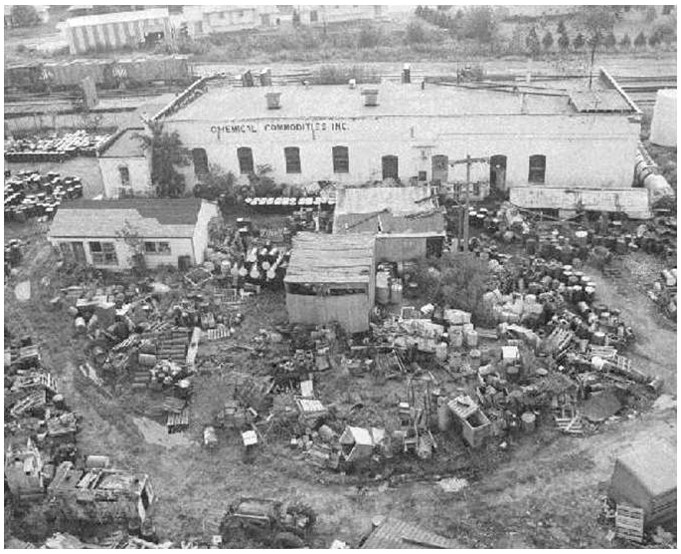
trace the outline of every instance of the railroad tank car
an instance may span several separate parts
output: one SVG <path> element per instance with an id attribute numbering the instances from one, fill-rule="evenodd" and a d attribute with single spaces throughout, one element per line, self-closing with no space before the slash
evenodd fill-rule
<path id="1" fill-rule="evenodd" d="M 121 59 L 116 62 L 112 72 L 117 82 L 124 83 L 128 86 L 140 86 L 153 82 L 162 81 L 166 83 L 188 83 L 192 77 L 187 56 L 154 56 L 152 57 L 137 57 Z"/>
<path id="2" fill-rule="evenodd" d="M 40 92 L 46 89 L 44 78 L 42 63 L 37 63 L 22 64 L 6 66 L 4 73 L 4 89 L 18 89 L 33 92 Z"/>

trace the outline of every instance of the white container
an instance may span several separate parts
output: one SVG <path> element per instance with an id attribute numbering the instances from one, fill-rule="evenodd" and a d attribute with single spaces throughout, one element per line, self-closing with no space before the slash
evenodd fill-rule
<path id="1" fill-rule="evenodd" d="M 650 141 L 654 144 L 667 147 L 677 147 L 677 129 L 676 125 L 677 115 L 677 93 L 676 89 L 663 89 L 658 91 L 651 124 L 650 137 Z"/>
<path id="2" fill-rule="evenodd" d="M 477 347 L 478 343 L 478 335 L 477 331 L 473 330 L 468 330 L 470 331 L 465 332 L 465 338 L 467 346 L 474 348 Z"/>
<path id="3" fill-rule="evenodd" d="M 442 342 L 437 344 L 435 348 L 435 355 L 437 360 L 442 362 L 446 361 L 448 354 L 447 350 L 448 346 L 446 342 Z"/>

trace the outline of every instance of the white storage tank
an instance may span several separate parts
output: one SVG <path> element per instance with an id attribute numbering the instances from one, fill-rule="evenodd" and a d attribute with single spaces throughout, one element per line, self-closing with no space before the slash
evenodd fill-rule
<path id="1" fill-rule="evenodd" d="M 676 120 L 677 116 L 677 93 L 676 89 L 663 89 L 658 91 L 651 125 L 650 141 L 654 144 L 667 147 L 677 147 L 677 142 Z"/>

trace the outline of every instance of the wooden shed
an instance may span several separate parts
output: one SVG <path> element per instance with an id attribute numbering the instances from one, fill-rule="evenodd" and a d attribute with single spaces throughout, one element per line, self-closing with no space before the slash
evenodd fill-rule
<path id="1" fill-rule="evenodd" d="M 333 224 L 334 234 L 355 233 L 373 233 L 376 237 L 376 260 L 394 262 L 415 259 L 429 255 L 440 256 L 445 236 L 446 236 L 443 210 L 439 208 L 428 187 L 418 186 L 398 187 L 347 188 L 338 190 Z"/>
<path id="2" fill-rule="evenodd" d="M 660 441 L 651 441 L 639 445 L 617 459 L 610 484 L 609 495 L 615 502 L 643 509 L 645 527 L 668 521 L 675 520 L 677 492 L 676 475 L 676 452 L 674 447 Z"/>
<path id="3" fill-rule="evenodd" d="M 294 238 L 291 256 L 285 279 L 287 309 L 290 322 L 315 325 L 337 322 L 347 331 L 353 333 L 369 330 L 369 316 L 374 303 L 375 285 L 374 237 L 367 234 L 330 235 L 326 234 L 301 233 Z"/>

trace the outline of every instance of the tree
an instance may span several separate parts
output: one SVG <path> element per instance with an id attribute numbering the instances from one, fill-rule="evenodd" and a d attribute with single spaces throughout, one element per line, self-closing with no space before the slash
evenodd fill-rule
<path id="1" fill-rule="evenodd" d="M 30 5 L 12 5 L 10 11 L 10 16 L 14 25 L 18 27 L 30 27 L 40 24 L 40 18 L 36 9 Z"/>
<path id="2" fill-rule="evenodd" d="M 622 48 L 630 48 L 631 46 L 631 39 L 627 32 L 622 38 L 619 43 Z"/>
<path id="3" fill-rule="evenodd" d="M 148 126 L 151 132 L 151 136 L 144 134 L 137 135 L 142 139 L 145 148 L 150 148 L 152 153 L 152 183 L 155 188 L 158 197 L 179 197 L 185 192 L 185 180 L 183 175 L 177 171 L 176 167 L 189 165 L 189 154 L 182 144 L 179 134 L 175 131 L 171 133 L 164 132 L 162 123 L 154 122 L 149 122 Z"/>
<path id="4" fill-rule="evenodd" d="M 589 48 L 590 56 L 589 89 L 592 85 L 593 69 L 596 51 L 603 43 L 605 36 L 612 31 L 617 18 L 617 12 L 610 6 L 601 6 L 591 5 L 591 6 L 581 6 L 578 19 L 580 27 L 583 29 L 586 35 L 586 42 Z"/>
<path id="5" fill-rule="evenodd" d="M 576 50 L 580 50 L 584 47 L 585 43 L 585 41 L 584 37 L 581 32 L 577 34 L 577 35 L 573 41 L 573 46 Z"/>
<path id="6" fill-rule="evenodd" d="M 560 20 L 556 30 L 557 34 L 561 35 L 566 34 L 566 29 L 565 24 L 563 20 Z"/>
<path id="7" fill-rule="evenodd" d="M 209 173 L 202 178 L 202 182 L 194 187 L 194 196 L 213 201 L 218 201 L 218 205 L 222 209 L 234 204 L 236 201 L 236 192 L 235 187 L 237 180 L 235 175 L 231 172 L 224 172 L 220 166 L 214 164 L 210 164 Z"/>
<path id="8" fill-rule="evenodd" d="M 616 37 L 615 36 L 613 32 L 610 32 L 605 38 L 604 43 L 605 47 L 609 49 L 611 49 L 615 47 L 617 43 Z"/>
<path id="9" fill-rule="evenodd" d="M 558 41 L 558 45 L 560 49 L 564 52 L 568 50 L 570 45 L 570 41 L 569 36 L 566 34 L 568 33 L 564 33 L 559 36 Z"/>
<path id="10" fill-rule="evenodd" d="M 529 51 L 531 55 L 535 56 L 540 53 L 540 42 L 535 28 L 533 26 L 529 32 L 526 38 L 526 46 Z"/>
<path id="11" fill-rule="evenodd" d="M 659 45 L 660 41 L 660 37 L 659 37 L 658 33 L 652 33 L 649 38 L 648 41 L 648 45 L 652 48 L 654 48 Z"/>
<path id="12" fill-rule="evenodd" d="M 553 45 L 554 41 L 553 35 L 552 35 L 550 31 L 547 30 L 542 40 L 542 44 L 545 50 L 550 50 Z"/>
<path id="13" fill-rule="evenodd" d="M 128 247 L 130 252 L 129 265 L 141 275 L 145 274 L 147 267 L 145 256 L 144 241 L 139 232 L 128 220 L 125 220 L 124 227 L 116 232 L 116 236 L 121 239 Z"/>
<path id="14" fill-rule="evenodd" d="M 359 48 L 374 48 L 378 46 L 381 38 L 381 34 L 379 29 L 371 25 L 363 25 L 358 36 L 357 43 Z"/>
<path id="15" fill-rule="evenodd" d="M 637 49 L 638 48 L 645 46 L 647 39 L 643 31 L 641 31 L 637 36 L 634 41 L 634 45 Z"/>
<path id="16" fill-rule="evenodd" d="M 663 22 L 656 25 L 653 31 L 656 36 L 657 34 L 658 41 L 667 44 L 671 43 L 676 42 L 677 39 L 676 26 L 668 22 Z"/>
<path id="17" fill-rule="evenodd" d="M 407 44 L 421 44 L 429 42 L 428 33 L 425 28 L 420 22 L 416 21 L 411 21 L 408 25 L 406 31 L 406 40 Z"/>
<path id="18" fill-rule="evenodd" d="M 497 36 L 498 26 L 494 16 L 493 9 L 489 6 L 481 6 L 470 9 L 467 13 L 464 19 L 465 37 L 474 39 L 483 44 L 493 44 Z"/>

